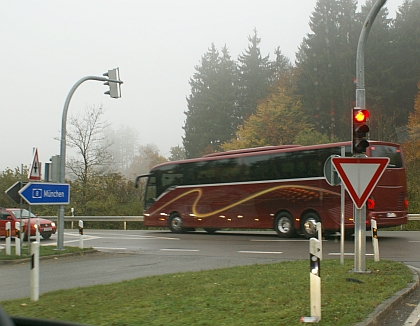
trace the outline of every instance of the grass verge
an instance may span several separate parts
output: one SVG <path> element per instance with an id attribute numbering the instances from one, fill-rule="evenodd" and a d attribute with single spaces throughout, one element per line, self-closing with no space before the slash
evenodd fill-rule
<path id="1" fill-rule="evenodd" d="M 310 316 L 309 261 L 294 261 L 263 265 L 244 266 L 208 271 L 182 273 L 141 278 L 119 283 L 52 292 L 42 295 L 37 303 L 26 299 L 0 302 L 9 315 L 28 316 L 70 321 L 93 325 L 285 325 L 299 325 L 300 316 Z M 353 267 L 353 261 L 348 260 L 343 267 L 337 260 L 323 260 L 321 264 L 322 288 L 322 319 L 318 325 L 352 325 L 363 320 L 381 303 L 412 281 L 412 274 L 405 265 L 390 261 L 375 262 L 368 260 L 366 264 L 371 274 L 354 274 L 349 272 Z"/>

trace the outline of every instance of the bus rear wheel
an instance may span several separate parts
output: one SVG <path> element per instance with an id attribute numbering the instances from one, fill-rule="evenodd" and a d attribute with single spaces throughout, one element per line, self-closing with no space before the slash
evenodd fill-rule
<path id="1" fill-rule="evenodd" d="M 283 238 L 287 238 L 292 237 L 295 233 L 292 216 L 287 212 L 281 212 L 276 216 L 274 224 L 274 228 L 278 235 Z"/>
<path id="2" fill-rule="evenodd" d="M 313 212 L 309 212 L 304 215 L 304 216 L 302 220 L 302 232 L 305 238 L 309 239 L 313 237 L 317 237 L 317 228 L 316 226 L 319 221 L 320 223 L 320 219 L 317 213 Z"/>
<path id="3" fill-rule="evenodd" d="M 178 213 L 175 213 L 171 215 L 169 219 L 169 229 L 174 233 L 183 233 L 185 232 L 185 228 L 184 230 L 182 219 Z"/>

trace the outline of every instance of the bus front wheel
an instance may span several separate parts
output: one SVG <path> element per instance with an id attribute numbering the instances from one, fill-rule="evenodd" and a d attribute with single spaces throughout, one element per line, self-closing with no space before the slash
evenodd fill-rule
<path id="1" fill-rule="evenodd" d="M 185 230 L 183 226 L 182 219 L 178 213 L 175 213 L 171 215 L 169 219 L 169 229 L 174 233 L 184 233 L 185 231 Z"/>
<path id="2" fill-rule="evenodd" d="M 291 215 L 286 212 L 282 212 L 277 215 L 275 219 L 274 228 L 278 235 L 283 238 L 288 238 L 293 236 L 295 232 L 293 223 L 293 219 Z"/>
<path id="3" fill-rule="evenodd" d="M 304 216 L 302 220 L 302 232 L 305 237 L 305 238 L 309 239 L 313 237 L 317 237 L 317 228 L 316 226 L 319 221 L 320 223 L 320 219 L 317 213 L 313 212 L 309 212 L 304 215 Z"/>

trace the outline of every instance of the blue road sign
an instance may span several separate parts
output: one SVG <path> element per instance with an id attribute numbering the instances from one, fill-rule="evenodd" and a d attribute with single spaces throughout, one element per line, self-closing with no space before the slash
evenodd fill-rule
<path id="1" fill-rule="evenodd" d="M 70 188 L 69 184 L 45 183 L 37 183 L 39 182 L 32 183 L 30 182 L 20 190 L 19 193 L 26 202 L 31 205 L 62 205 L 69 204 L 70 198 Z"/>

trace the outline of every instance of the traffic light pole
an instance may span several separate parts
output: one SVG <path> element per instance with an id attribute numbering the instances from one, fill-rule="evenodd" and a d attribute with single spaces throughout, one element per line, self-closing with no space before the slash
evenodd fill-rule
<path id="1" fill-rule="evenodd" d="M 376 17 L 383 5 L 385 4 L 386 0 L 377 0 L 370 11 L 363 25 L 358 44 L 356 58 L 356 108 L 364 110 L 366 107 L 365 87 L 364 74 L 364 56 L 365 46 L 369 32 Z M 354 271 L 356 273 L 366 273 L 366 205 L 365 203 L 361 209 L 359 209 L 354 205 L 355 238 L 355 248 Z M 354 109 L 352 109 L 352 122 L 353 124 Z M 352 139 L 353 137 L 353 125 L 351 127 Z M 355 156 L 364 156 L 364 154 L 355 154 Z"/>
<path id="2" fill-rule="evenodd" d="M 66 127 L 67 115 L 70 101 L 74 93 L 79 86 L 84 82 L 88 80 L 92 80 L 122 84 L 123 82 L 120 80 L 116 80 L 103 77 L 92 76 L 88 76 L 79 80 L 71 89 L 66 99 L 63 110 L 62 119 L 61 133 L 60 144 L 60 160 L 59 179 L 59 183 L 65 183 L 65 174 L 66 152 L 66 133 L 67 135 Z M 57 232 L 57 250 L 63 250 L 64 248 L 63 244 L 64 240 L 64 205 L 59 205 L 58 215 Z"/>

